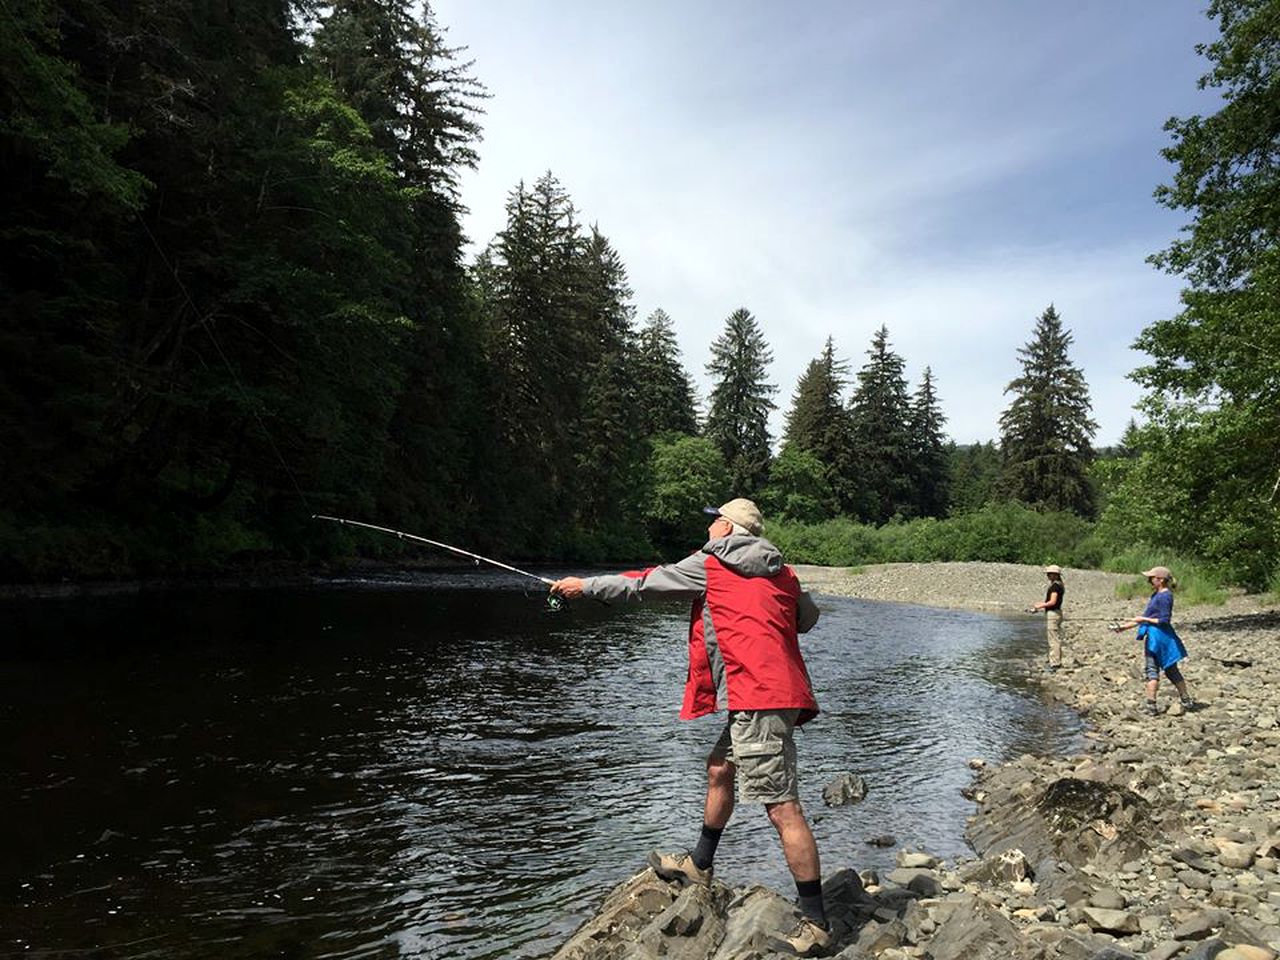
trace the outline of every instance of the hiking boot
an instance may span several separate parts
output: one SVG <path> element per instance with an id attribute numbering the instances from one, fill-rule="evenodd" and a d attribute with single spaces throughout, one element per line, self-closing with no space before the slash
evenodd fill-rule
<path id="1" fill-rule="evenodd" d="M 1180 697 L 1180 703 L 1183 709 L 1189 712 L 1195 709 L 1196 705 L 1194 700 L 1189 696 Z"/>
<path id="2" fill-rule="evenodd" d="M 648 857 L 648 864 L 658 876 L 666 880 L 698 884 L 710 887 L 714 871 L 713 865 L 701 870 L 695 865 L 689 852 L 674 854 L 652 851 Z"/>
<path id="3" fill-rule="evenodd" d="M 791 931 L 786 936 L 773 936 L 771 945 L 776 949 L 787 951 L 802 957 L 823 956 L 833 944 L 834 938 L 829 930 L 810 917 L 802 916 Z"/>
<path id="4" fill-rule="evenodd" d="M 1155 716 L 1159 713 L 1156 701 L 1154 700 L 1145 700 L 1145 712 L 1151 716 Z"/>

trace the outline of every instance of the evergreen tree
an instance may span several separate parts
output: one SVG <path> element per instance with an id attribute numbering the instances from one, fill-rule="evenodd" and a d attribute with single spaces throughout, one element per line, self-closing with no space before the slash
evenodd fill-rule
<path id="1" fill-rule="evenodd" d="M 461 257 L 462 235 L 457 221 L 456 180 L 459 168 L 474 166 L 479 127 L 476 118 L 485 91 L 456 56 L 461 52 L 444 44 L 430 7 L 398 0 L 342 1 L 331 6 L 315 30 L 311 57 L 345 99 L 354 106 L 369 127 L 375 144 L 390 160 L 400 183 L 410 190 L 411 219 L 401 236 L 411 268 L 398 305 L 403 315 L 406 376 L 389 429 L 388 460 L 379 498 L 379 513 L 399 522 L 414 522 L 444 532 L 464 526 L 470 512 L 457 506 L 467 501 L 475 451 L 484 443 L 477 390 L 481 349 L 467 301 Z"/>
<path id="2" fill-rule="evenodd" d="M 473 63 L 457 60 L 463 49 L 446 46 L 429 3 L 413 3 L 402 0 L 338 0 L 330 5 L 314 32 L 312 54 L 335 88 L 364 118 L 380 151 L 392 158 L 397 174 L 406 181 L 452 200 L 456 195 L 458 169 L 476 164 L 475 142 L 479 139 L 478 105 L 488 94 L 470 72 Z"/>
<path id="3" fill-rule="evenodd" d="M 822 464 L 827 488 L 835 495 L 837 504 L 843 503 L 851 509 L 855 503 L 855 492 L 845 478 L 854 475 L 852 460 L 852 429 L 849 412 L 841 399 L 848 382 L 848 365 L 835 357 L 833 339 L 829 336 L 821 355 L 811 362 L 797 384 L 791 407 L 787 414 L 784 436 L 784 451 L 793 448 L 811 453 Z"/>
<path id="4" fill-rule="evenodd" d="M 938 401 L 931 369 L 926 366 L 919 386 L 913 398 L 909 423 L 916 513 L 921 516 L 940 517 L 945 516 L 948 504 L 949 466 L 942 431 L 946 419 Z"/>
<path id="5" fill-rule="evenodd" d="M 799 380 L 785 422 L 784 445 L 811 452 L 824 464 L 835 464 L 848 441 L 848 413 L 844 405 L 842 395 L 848 383 L 848 365 L 835 357 L 833 340 L 829 336 L 821 355 L 811 362 Z"/>
<path id="6" fill-rule="evenodd" d="M 716 444 L 728 466 L 733 491 L 740 496 L 750 496 L 762 487 L 767 478 L 770 459 L 770 437 L 768 429 L 768 416 L 775 406 L 771 399 L 777 387 L 767 381 L 767 367 L 773 358 L 756 320 L 748 310 L 740 308 L 728 317 L 724 331 L 712 344 L 712 357 L 706 371 L 716 379 L 711 391 L 705 435 Z"/>
<path id="7" fill-rule="evenodd" d="M 583 314 L 582 321 L 589 343 L 586 360 L 584 404 L 578 421 L 577 462 L 577 516 L 590 528 L 637 515 L 638 486 L 635 480 L 645 458 L 643 426 L 636 414 L 638 391 L 632 297 L 625 267 L 616 251 L 594 226 L 581 253 L 579 285 Z"/>
<path id="8" fill-rule="evenodd" d="M 691 435 L 697 434 L 697 420 L 692 383 L 682 363 L 672 321 L 663 310 L 655 309 L 639 332 L 637 351 L 637 408 L 634 413 L 639 419 L 644 437 L 652 437 L 669 432 Z"/>
<path id="9" fill-rule="evenodd" d="M 1098 427 L 1089 415 L 1091 407 L 1085 376 L 1070 360 L 1068 353 L 1072 338 L 1051 304 L 1037 321 L 1031 340 L 1018 351 L 1023 372 L 1004 389 L 1014 397 L 1000 418 L 1003 465 L 1002 488 L 1006 495 L 1040 509 L 1069 510 L 1088 517 L 1093 512 L 1093 495 L 1087 479 L 1087 469 L 1092 456 L 1091 440 Z"/>
<path id="10" fill-rule="evenodd" d="M 947 446 L 949 484 L 949 515 L 955 516 L 976 511 L 995 500 L 1001 473 L 1001 455 L 994 441 L 961 446 L 953 443 Z"/>
<path id="11" fill-rule="evenodd" d="M 843 479 L 856 490 L 854 499 L 860 518 L 868 522 L 883 523 L 912 506 L 912 440 L 909 428 L 910 408 L 902 358 L 890 349 L 887 327 L 882 326 L 873 337 L 872 346 L 867 352 L 869 359 L 857 376 L 858 383 L 850 402 L 853 443 L 853 456 Z"/>
<path id="12" fill-rule="evenodd" d="M 361 118 L 308 69 L 285 2 L 254 0 L 235 7 L 179 2 L 84 4 L 45 35 L 54 59 L 70 65 L 97 136 L 107 136 L 124 176 L 109 214 L 101 186 L 45 177 L 41 167 L 61 161 L 18 123 L 0 135 L 20 141 L 3 151 L 7 238 L 28 238 L 5 246 L 5 285 L 17 295 L 0 358 L 18 408 L 42 408 L 41 444 L 13 473 L 34 495 L 29 510 L 110 528 L 128 562 L 173 570 L 236 544 L 271 547 L 270 534 L 307 516 L 298 488 L 353 504 L 369 503 L 382 466 L 388 420 L 403 380 L 400 292 L 408 285 L 412 267 L 397 239 L 410 228 L 412 203 Z M 44 199 L 22 186 L 37 180 Z"/>
<path id="13" fill-rule="evenodd" d="M 576 424 L 584 402 L 585 357 L 593 341 L 581 322 L 584 315 L 579 287 L 583 240 L 573 203 L 556 178 L 548 171 L 529 190 L 522 181 L 507 198 L 507 223 L 487 254 L 483 289 L 492 297 L 482 304 L 490 388 L 488 403 L 494 425 L 498 451 L 490 473 L 496 478 L 494 504 L 504 515 L 488 518 L 508 525 L 511 533 L 523 537 L 525 549 L 545 549 L 557 523 L 574 514 L 573 482 L 576 471 Z"/>

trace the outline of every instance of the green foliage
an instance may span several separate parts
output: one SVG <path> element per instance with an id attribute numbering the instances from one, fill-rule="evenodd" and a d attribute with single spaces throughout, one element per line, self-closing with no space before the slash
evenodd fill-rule
<path id="1" fill-rule="evenodd" d="M 1163 206 L 1192 213 L 1192 222 L 1169 247 L 1151 258 L 1157 266 L 1188 279 L 1180 314 L 1147 327 L 1134 345 L 1152 358 L 1132 375 L 1148 392 L 1141 405 L 1150 422 L 1125 443 L 1137 454 L 1132 463 L 1112 465 L 1106 476 L 1111 492 L 1102 520 L 1109 537 L 1149 543 L 1203 559 L 1232 582 L 1256 590 L 1273 578 L 1280 540 L 1280 374 L 1280 176 L 1280 49 L 1274 41 L 1280 29 L 1280 0 L 1214 0 L 1207 14 L 1218 21 L 1220 38 L 1197 48 L 1211 63 L 1199 85 L 1222 91 L 1222 107 L 1213 115 L 1171 119 L 1166 125 L 1174 142 L 1161 153 L 1175 166 L 1172 183 L 1159 187 L 1155 196 Z"/>
<path id="2" fill-rule="evenodd" d="M 960 446 L 953 443 L 947 446 L 949 511 L 952 516 L 977 510 L 997 499 L 997 489 L 1002 468 L 1001 455 L 993 442 Z"/>
<path id="3" fill-rule="evenodd" d="M 658 308 L 648 318 L 638 334 L 636 363 L 637 401 L 634 415 L 644 436 L 653 437 L 666 432 L 676 432 L 692 435 L 698 431 L 693 388 L 688 374 L 682 364 L 671 317 Z"/>
<path id="4" fill-rule="evenodd" d="M 729 470 L 731 487 L 737 495 L 749 495 L 762 487 L 767 478 L 771 456 L 767 418 L 775 406 L 771 399 L 777 388 L 767 381 L 767 367 L 773 358 L 755 317 L 744 307 L 728 316 L 723 333 L 711 345 L 712 358 L 707 365 L 707 371 L 714 379 L 704 433 L 719 449 Z"/>
<path id="5" fill-rule="evenodd" d="M 1122 599 L 1147 599 L 1152 592 L 1149 582 L 1140 575 L 1141 571 L 1160 565 L 1165 566 L 1173 571 L 1176 583 L 1175 596 L 1178 602 L 1188 605 L 1222 605 L 1228 596 L 1217 573 L 1196 560 L 1138 544 L 1106 557 L 1100 568 L 1113 572 L 1138 574 L 1132 579 L 1117 585 L 1116 596 Z"/>
<path id="6" fill-rule="evenodd" d="M 838 505 L 847 489 L 844 477 L 851 472 L 852 444 L 852 424 L 842 396 L 848 381 L 847 363 L 836 359 L 832 337 L 828 337 L 821 355 L 811 362 L 797 384 L 791 407 L 786 416 L 783 451 L 793 450 L 812 454 L 822 466 L 826 485 L 835 497 Z"/>
<path id="7" fill-rule="evenodd" d="M 858 524 L 845 518 L 814 525 L 770 521 L 766 534 L 793 562 L 845 566 L 892 562 L 975 561 L 1039 564 L 1050 562 L 1080 566 L 1093 566 L 1099 557 L 1097 544 L 1091 540 L 1093 524 L 1071 513 L 1036 511 L 1018 504 L 1004 503 L 945 520 L 926 518 L 895 522 L 880 527 Z"/>
<path id="8" fill-rule="evenodd" d="M 931 369 L 926 366 L 918 389 L 913 398 L 908 422 L 910 449 L 911 478 L 913 487 L 912 513 L 922 516 L 939 517 L 946 514 L 950 495 L 949 459 L 946 451 L 942 429 L 946 419 L 941 410 Z"/>
<path id="9" fill-rule="evenodd" d="M 1001 487 L 1004 496 L 1044 509 L 1069 510 L 1088 517 L 1094 514 L 1093 496 L 1085 473 L 1092 455 L 1091 441 L 1098 427 L 1089 415 L 1091 406 L 1083 373 L 1071 363 L 1068 352 L 1073 336 L 1064 328 L 1054 307 L 1050 305 L 1037 321 L 1031 341 L 1019 350 L 1023 372 L 1004 389 L 1014 397 L 1000 419 L 1004 465 Z"/>
<path id="10" fill-rule="evenodd" d="M 1267 584 L 1266 590 L 1267 598 L 1272 605 L 1280 605 L 1280 565 L 1278 563 Z"/>
<path id="11" fill-rule="evenodd" d="M 142 174 L 118 162 L 116 156 L 130 138 L 126 123 L 102 121 L 84 88 L 76 65 L 61 54 L 60 5 L 47 0 L 29 0 L 6 6 L 0 20 L 0 133 L 13 166 L 11 174 L 23 169 L 30 175 L 38 171 L 61 182 L 72 195 L 104 201 L 130 211 L 141 207 L 149 182 Z"/>
<path id="12" fill-rule="evenodd" d="M 702 512 L 703 507 L 720 505 L 730 498 L 732 480 L 718 448 L 707 438 L 668 434 L 654 440 L 649 465 L 648 493 L 645 499 L 644 518 L 651 540 L 663 550 L 688 549 L 705 541 L 710 518 Z"/>
<path id="13" fill-rule="evenodd" d="M 651 562 L 660 563 L 665 559 L 654 546 L 641 526 L 625 522 L 621 524 L 607 524 L 590 528 L 574 526 L 564 529 L 542 559 L 571 560 L 579 564 L 596 565 L 611 563 Z"/>
<path id="14" fill-rule="evenodd" d="M 806 523 L 817 523 L 834 516 L 837 511 L 835 496 L 827 479 L 827 472 L 822 462 L 814 454 L 791 445 L 785 448 L 772 464 L 769 482 L 756 498 L 765 515 Z"/>
<path id="15" fill-rule="evenodd" d="M 1154 543 L 1171 552 L 1201 558 L 1230 582 L 1255 590 L 1264 587 L 1271 575 L 1280 538 L 1280 520 L 1258 493 L 1256 479 L 1237 470 L 1251 455 L 1267 457 L 1267 451 L 1256 448 L 1253 423 L 1228 411 L 1193 412 L 1182 422 L 1169 415 L 1139 431 L 1139 454 L 1136 458 L 1111 460 L 1100 466 L 1099 475 L 1107 502 L 1100 520 L 1100 532 L 1110 544 Z"/>
<path id="16" fill-rule="evenodd" d="M 853 441 L 852 453 L 842 466 L 843 502 L 864 522 L 882 523 L 905 512 L 914 512 L 913 453 L 910 427 L 911 409 L 906 387 L 903 359 L 889 348 L 887 327 L 882 326 L 873 337 L 872 346 L 867 352 L 869 359 L 857 375 L 857 385 L 850 402 L 850 416 Z"/>

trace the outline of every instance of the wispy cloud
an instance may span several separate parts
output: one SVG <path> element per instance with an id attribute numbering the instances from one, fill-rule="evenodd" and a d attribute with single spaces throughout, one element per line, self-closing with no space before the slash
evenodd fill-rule
<path id="1" fill-rule="evenodd" d="M 941 0 L 890 7 L 824 2 L 781 8 L 774 4 L 443 2 L 434 5 L 453 42 L 470 46 L 478 76 L 492 89 L 479 170 L 463 181 L 469 235 L 482 244 L 502 225 L 505 194 L 549 168 L 562 180 L 587 220 L 598 222 L 627 262 L 640 316 L 660 306 L 673 316 L 689 370 L 698 376 L 726 316 L 739 305 L 755 311 L 775 352 L 779 431 L 796 379 L 830 333 L 856 368 L 875 328 L 886 324 L 914 379 L 926 364 L 937 374 L 951 434 L 962 441 L 993 438 L 1019 346 L 1028 339 L 1034 319 L 1052 300 L 1075 335 L 1074 356 L 1090 381 L 1102 444 L 1118 440 L 1139 392 L 1125 376 L 1140 360 L 1128 347 L 1143 326 L 1177 310 L 1178 282 L 1155 273 L 1143 259 L 1168 241 L 1179 223 L 1149 200 L 1152 187 L 1168 174 L 1158 155 L 1165 117 L 1204 108 L 1193 45 L 1212 30 L 1198 12 L 1154 0 L 1124 4 L 1085 2 L 1066 9 L 968 0 Z"/>

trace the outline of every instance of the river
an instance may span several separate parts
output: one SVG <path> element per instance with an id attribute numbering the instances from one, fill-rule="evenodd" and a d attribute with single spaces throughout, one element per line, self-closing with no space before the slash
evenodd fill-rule
<path id="1" fill-rule="evenodd" d="M 579 602 L 556 614 L 503 575 L 416 574 L 270 590 L 188 590 L 68 599 L 0 601 L 7 636 L 0 645 L 0 956 L 83 958 L 529 958 L 549 952 L 589 915 L 608 889 L 641 868 L 649 848 L 690 846 L 700 824 L 703 757 L 723 721 L 717 716 L 685 724 L 676 719 L 685 669 L 685 611 L 678 606 L 622 608 Z M 1079 719 L 1041 694 L 1033 674 L 1044 647 L 1042 622 L 822 596 L 822 621 L 802 642 L 823 714 L 798 734 L 803 794 L 827 873 L 841 866 L 886 867 L 894 853 L 864 842 L 883 833 L 946 857 L 964 855 L 966 760 L 1069 751 L 1081 737 Z M 733 885 L 757 881 L 794 893 L 777 841 L 760 808 L 743 807 L 724 833 L 716 875 Z M 857 806 L 824 808 L 821 787 L 844 770 L 864 776 L 871 794 Z"/>

